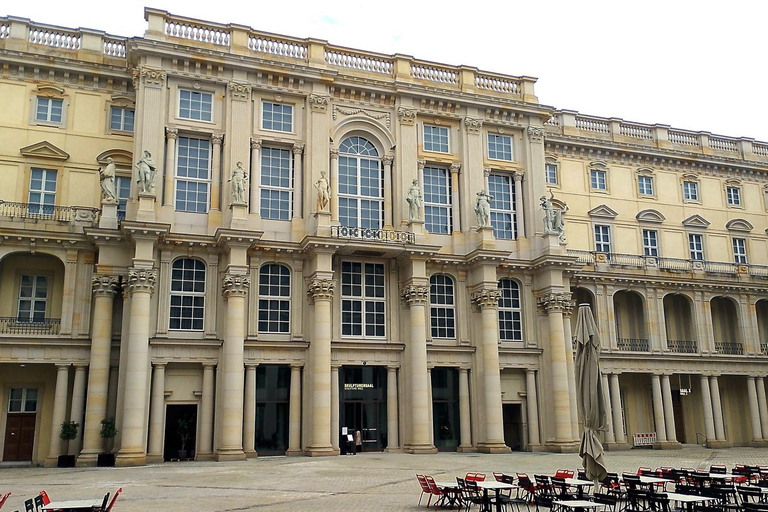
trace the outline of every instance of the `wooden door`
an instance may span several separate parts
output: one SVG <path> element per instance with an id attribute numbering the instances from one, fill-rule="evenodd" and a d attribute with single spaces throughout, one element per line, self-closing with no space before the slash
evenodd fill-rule
<path id="1" fill-rule="evenodd" d="M 23 414 L 7 414 L 3 461 L 31 461 L 33 453 L 35 434 L 36 413 L 25 413 Z"/>

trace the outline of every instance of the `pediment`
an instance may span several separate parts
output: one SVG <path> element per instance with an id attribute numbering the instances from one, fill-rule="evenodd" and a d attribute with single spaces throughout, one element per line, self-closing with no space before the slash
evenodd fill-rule
<path id="1" fill-rule="evenodd" d="M 687 227 L 704 228 L 708 227 L 711 223 L 701 216 L 696 214 L 682 221 L 682 224 Z"/>
<path id="2" fill-rule="evenodd" d="M 618 213 L 606 205 L 604 204 L 596 207 L 589 211 L 588 210 L 588 215 L 592 217 L 612 218 L 612 219 L 618 216 Z"/>
<path id="3" fill-rule="evenodd" d="M 64 88 L 51 84 L 46 83 L 42 83 L 37 86 L 38 95 L 50 96 L 63 95 L 65 92 Z"/>
<path id="4" fill-rule="evenodd" d="M 729 230 L 736 231 L 751 232 L 755 227 L 745 219 L 733 219 L 726 224 L 726 228 Z"/>
<path id="5" fill-rule="evenodd" d="M 666 218 L 662 213 L 654 209 L 646 209 L 641 211 L 636 215 L 636 219 L 641 222 L 660 223 L 665 222 Z"/>
<path id="6" fill-rule="evenodd" d="M 107 158 L 112 158 L 116 165 L 126 167 L 132 168 L 133 162 L 133 156 L 132 152 L 122 149 L 110 149 L 99 154 L 96 159 L 99 164 L 106 165 L 107 163 Z"/>
<path id="7" fill-rule="evenodd" d="M 58 147 L 47 141 L 42 141 L 25 147 L 23 147 L 19 150 L 21 154 L 27 157 L 44 158 L 65 161 L 69 159 L 70 155 Z"/>

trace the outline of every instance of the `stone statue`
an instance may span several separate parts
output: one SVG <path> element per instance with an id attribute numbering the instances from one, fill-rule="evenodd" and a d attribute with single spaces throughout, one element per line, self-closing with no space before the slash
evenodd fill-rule
<path id="1" fill-rule="evenodd" d="M 232 171 L 231 178 L 227 181 L 232 183 L 231 190 L 231 200 L 233 204 L 246 205 L 246 191 L 248 179 L 246 172 L 243 168 L 243 162 L 237 161 L 236 168 Z"/>
<path id="2" fill-rule="evenodd" d="M 320 171 L 320 177 L 314 185 L 317 191 L 317 211 L 325 212 L 329 211 L 330 187 L 325 171 Z"/>
<path id="3" fill-rule="evenodd" d="M 154 181 L 157 170 L 154 162 L 149 151 L 145 150 L 143 158 L 136 164 L 138 171 L 138 177 L 139 193 L 154 195 L 155 191 Z"/>
<path id="4" fill-rule="evenodd" d="M 409 221 L 421 220 L 420 212 L 423 198 L 421 192 L 417 179 L 414 179 L 410 188 L 407 194 L 406 199 L 409 205 Z"/>
<path id="5" fill-rule="evenodd" d="M 477 195 L 475 208 L 475 212 L 477 216 L 478 226 L 481 227 L 491 227 L 490 218 L 490 208 L 493 197 L 488 194 L 483 188 Z"/>
<path id="6" fill-rule="evenodd" d="M 544 211 L 545 215 L 543 220 L 544 224 L 544 234 L 556 234 L 561 243 L 566 243 L 566 238 L 564 234 L 564 223 L 563 216 L 568 210 L 568 206 L 564 204 L 564 208 L 560 208 L 553 203 L 554 195 L 552 191 L 550 191 L 550 197 L 542 196 L 540 200 L 541 202 L 541 207 Z"/>
<path id="7" fill-rule="evenodd" d="M 102 199 L 105 201 L 114 203 L 118 201 L 116 196 L 115 179 L 115 173 L 116 167 L 111 156 L 107 160 L 107 164 L 106 168 L 99 168 L 100 181 L 102 193 Z"/>

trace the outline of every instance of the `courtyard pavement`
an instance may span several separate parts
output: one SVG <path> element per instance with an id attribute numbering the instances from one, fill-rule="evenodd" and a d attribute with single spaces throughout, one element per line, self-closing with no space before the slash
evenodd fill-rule
<path id="1" fill-rule="evenodd" d="M 520 452 L 498 455 L 447 453 L 432 455 L 415 455 L 376 452 L 347 456 L 314 458 L 304 457 L 262 457 L 241 462 L 185 462 L 130 468 L 85 468 L 61 469 L 0 467 L 0 493 L 13 492 L 4 511 L 24 510 L 23 501 L 45 489 L 53 501 L 100 497 L 122 486 L 123 490 L 113 512 L 164 511 L 185 511 L 216 512 L 259 510 L 282 511 L 406 511 L 426 510 L 416 506 L 420 491 L 415 473 L 431 474 L 438 480 L 451 480 L 470 471 L 486 472 L 490 478 L 492 471 L 539 473 L 551 473 L 560 468 L 577 469 L 581 462 L 577 454 L 528 453 Z M 735 463 L 768 464 L 768 449 L 740 448 L 712 450 L 688 444 L 682 451 L 658 451 L 643 449 L 607 453 L 605 459 L 610 472 L 635 471 L 641 465 L 653 468 L 665 466 L 705 468 L 714 463 L 731 466 Z"/>

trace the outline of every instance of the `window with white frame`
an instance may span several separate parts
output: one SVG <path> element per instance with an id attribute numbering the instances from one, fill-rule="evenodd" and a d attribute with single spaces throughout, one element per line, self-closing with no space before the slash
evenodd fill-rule
<path id="1" fill-rule="evenodd" d="M 378 151 L 371 142 L 361 137 L 350 137 L 343 140 L 339 147 L 339 171 L 338 188 L 339 222 L 343 226 L 367 229 L 379 229 L 383 226 L 384 206 L 384 174 Z"/>
<path id="2" fill-rule="evenodd" d="M 501 294 L 498 303 L 499 329 L 499 337 L 501 341 L 522 341 L 522 314 L 520 292 L 520 288 L 517 282 L 511 279 L 502 279 L 498 281 L 497 287 Z"/>
<path id="3" fill-rule="evenodd" d="M 205 265 L 201 260 L 190 258 L 179 258 L 172 263 L 170 303 L 169 330 L 186 330 L 199 331 L 203 330 L 206 273 Z"/>
<path id="4" fill-rule="evenodd" d="M 515 183 L 511 175 L 505 174 L 490 174 L 488 178 L 489 193 L 492 197 L 490 213 L 494 236 L 499 239 L 516 239 L 516 226 Z"/>
<path id="5" fill-rule="evenodd" d="M 611 253 L 610 226 L 604 225 L 594 225 L 595 245 L 595 251 L 602 253 Z"/>
<path id="6" fill-rule="evenodd" d="M 704 260 L 703 234 L 689 234 L 688 237 L 689 241 L 689 245 L 690 259 L 700 261 Z"/>
<path id="7" fill-rule="evenodd" d="M 590 182 L 592 190 L 605 191 L 607 190 L 607 171 L 600 169 L 590 169 Z"/>
<path id="8" fill-rule="evenodd" d="M 32 168 L 30 175 L 30 181 L 28 199 L 28 212 L 37 215 L 50 216 L 54 214 L 57 174 L 56 170 Z"/>
<path id="9" fill-rule="evenodd" d="M 436 234 L 451 234 L 452 224 L 451 186 L 449 170 L 444 168 L 428 167 L 423 168 L 424 190 L 424 204 L 425 226 L 429 233 Z"/>
<path id="10" fill-rule="evenodd" d="M 646 196 L 654 196 L 653 185 L 653 180 L 652 176 L 640 175 L 638 177 L 638 194 Z"/>
<path id="11" fill-rule="evenodd" d="M 261 161 L 260 214 L 263 219 L 284 220 L 290 220 L 292 213 L 292 200 L 293 190 L 292 153 L 289 149 L 264 147 L 261 151 Z"/>
<path id="12" fill-rule="evenodd" d="M 38 96 L 36 102 L 35 120 L 39 122 L 44 122 L 60 124 L 63 119 L 63 99 L 51 98 L 47 98 Z"/>
<path id="13" fill-rule="evenodd" d="M 115 182 L 118 202 L 118 206 L 117 210 L 118 220 L 124 220 L 126 215 L 126 208 L 127 202 L 130 198 L 130 193 L 131 181 L 130 177 L 124 176 L 115 176 Z"/>
<path id="14" fill-rule="evenodd" d="M 209 196 L 211 161 L 211 144 L 209 140 L 186 137 L 179 137 L 177 147 L 178 152 L 175 185 L 176 183 L 175 206 L 177 211 L 200 213 L 207 212 L 209 204 Z"/>
<path id="15" fill-rule="evenodd" d="M 689 201 L 699 201 L 699 197 L 698 182 L 692 181 L 683 181 L 683 194 L 684 200 Z"/>
<path id="16" fill-rule="evenodd" d="M 38 393 L 38 388 L 10 388 L 8 410 L 9 413 L 33 413 L 37 411 Z"/>
<path id="17" fill-rule="evenodd" d="M 553 163 L 545 163 L 545 180 L 547 184 L 554 185 L 558 185 L 558 171 L 557 164 Z"/>
<path id="18" fill-rule="evenodd" d="M 135 113 L 134 109 L 112 106 L 110 112 L 110 129 L 118 131 L 133 132 L 134 130 L 134 119 Z"/>
<path id="19" fill-rule="evenodd" d="M 43 322 L 46 316 L 48 287 L 48 277 L 40 275 L 20 275 L 20 282 L 17 315 L 17 321 L 22 322 Z"/>
<path id="20" fill-rule="evenodd" d="M 727 201 L 728 206 L 741 206 L 741 191 L 740 187 L 732 186 L 728 186 L 726 189 Z"/>
<path id="21" fill-rule="evenodd" d="M 492 159 L 508 161 L 513 161 L 512 138 L 511 136 L 492 134 L 488 133 L 488 157 Z"/>
<path id="22" fill-rule="evenodd" d="M 455 321 L 455 311 L 454 288 L 453 279 L 449 276 L 441 274 L 436 274 L 430 277 L 430 304 L 431 334 L 432 338 L 446 338 L 451 339 L 456 338 Z"/>
<path id="23" fill-rule="evenodd" d="M 212 104 L 213 96 L 211 93 L 186 90 L 181 88 L 179 91 L 179 117 L 181 118 L 202 121 L 212 121 Z"/>
<path id="24" fill-rule="evenodd" d="M 651 256 L 655 257 L 659 255 L 658 244 L 658 235 L 656 230 L 643 229 L 642 233 L 643 237 L 643 247 L 645 256 Z"/>
<path id="25" fill-rule="evenodd" d="M 265 264 L 260 268 L 259 279 L 258 320 L 258 332 L 267 333 L 290 333 L 290 270 L 287 266 L 278 264 Z"/>
<path id="26" fill-rule="evenodd" d="M 342 335 L 350 337 L 373 337 L 380 338 L 385 336 L 385 317 L 386 313 L 384 265 L 379 263 L 342 262 L 341 282 L 342 286 L 341 303 L 341 310 L 342 318 L 341 325 Z"/>
<path id="27" fill-rule="evenodd" d="M 732 242 L 734 258 L 734 262 L 738 264 L 747 264 L 747 259 L 746 238 L 733 238 Z"/>
<path id="28" fill-rule="evenodd" d="M 267 130 L 271 130 L 285 132 L 293 132 L 293 106 L 286 104 L 267 102 L 262 102 L 262 129 Z"/>
<path id="29" fill-rule="evenodd" d="M 427 151 L 447 153 L 449 152 L 449 132 L 447 127 L 424 124 L 423 128 L 424 140 L 424 150 Z"/>

